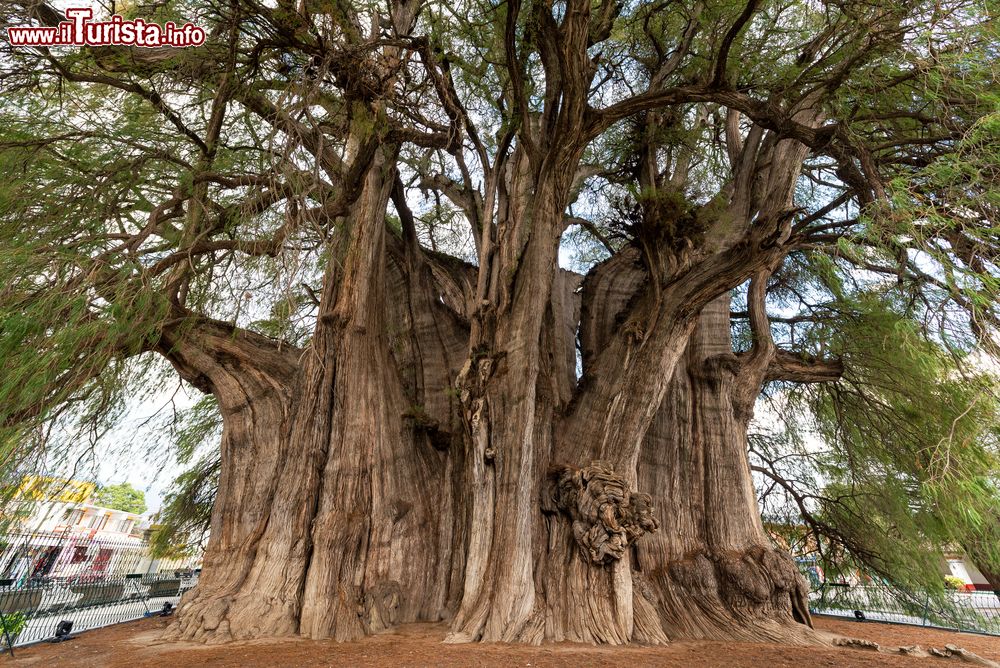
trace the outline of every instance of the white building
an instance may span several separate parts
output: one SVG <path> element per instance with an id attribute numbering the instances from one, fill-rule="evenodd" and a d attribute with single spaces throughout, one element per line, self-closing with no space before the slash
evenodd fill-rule
<path id="1" fill-rule="evenodd" d="M 19 509 L 10 517 L 6 534 L 0 540 L 0 580 L 6 579 L 18 584 L 28 581 L 52 578 L 81 581 L 96 580 L 106 576 L 138 572 L 146 552 L 143 521 L 139 514 L 99 506 L 89 503 L 95 490 L 94 484 L 46 479 L 28 478 L 19 489 Z"/>
<path id="2" fill-rule="evenodd" d="M 950 575 L 962 580 L 966 590 L 970 591 L 975 590 L 992 591 L 992 587 L 973 562 L 965 554 L 958 552 L 948 552 L 944 555 L 945 567 L 941 569 L 944 575 Z"/>

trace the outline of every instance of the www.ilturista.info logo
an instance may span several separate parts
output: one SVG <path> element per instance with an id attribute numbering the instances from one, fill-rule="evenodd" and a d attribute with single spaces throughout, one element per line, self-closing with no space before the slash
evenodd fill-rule
<path id="1" fill-rule="evenodd" d="M 52 27 L 8 27 L 7 32 L 10 43 L 15 46 L 37 47 L 44 46 L 98 46 L 103 45 L 132 46 L 148 48 L 201 46 L 205 40 L 205 30 L 189 22 L 179 27 L 173 22 L 167 22 L 163 25 L 148 23 L 142 19 L 127 20 L 119 15 L 112 15 L 108 21 L 92 21 L 92 8 L 71 8 L 64 11 L 67 19 Z"/>

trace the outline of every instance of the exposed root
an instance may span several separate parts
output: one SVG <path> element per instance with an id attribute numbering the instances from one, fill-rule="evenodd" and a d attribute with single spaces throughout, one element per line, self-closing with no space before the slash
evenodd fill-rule
<path id="1" fill-rule="evenodd" d="M 385 581 L 364 594 L 363 607 L 363 616 L 366 628 L 369 633 L 375 633 L 393 628 L 399 621 L 399 610 L 403 595 L 400 584 L 395 581 Z"/>
<path id="2" fill-rule="evenodd" d="M 478 642 L 497 642 L 540 645 L 544 638 L 545 617 L 541 608 L 536 606 L 526 618 L 502 625 L 488 615 L 488 611 L 484 608 L 463 622 L 456 621 L 451 630 L 442 641 L 447 644 L 460 644 Z"/>
<path id="3" fill-rule="evenodd" d="M 729 640 L 759 642 L 780 642 L 798 644 L 823 644 L 812 627 L 808 606 L 808 589 L 788 554 L 765 546 L 752 546 L 745 550 L 712 554 L 702 551 L 671 563 L 667 568 L 646 574 L 655 595 L 664 630 L 671 639 L 711 640 Z"/>
<path id="4" fill-rule="evenodd" d="M 184 594 L 178 607 L 178 611 L 164 635 L 166 640 L 200 642 L 207 644 L 221 644 L 234 640 L 228 619 L 229 599 L 220 597 L 210 601 L 198 597 L 197 590 Z"/>
<path id="5" fill-rule="evenodd" d="M 857 649 L 878 651 L 881 647 L 878 643 L 869 640 L 845 636 L 830 634 L 829 636 L 830 644 L 837 647 L 844 647 Z"/>
<path id="6" fill-rule="evenodd" d="M 197 642 L 207 644 L 220 644 L 238 640 L 248 640 L 264 637 L 289 637 L 297 635 L 297 607 L 291 603 L 279 600 L 273 597 L 261 596 L 210 594 L 196 588 L 183 596 L 173 621 L 166 631 L 165 638 L 171 640 Z"/>
<path id="7" fill-rule="evenodd" d="M 987 667 L 996 668 L 1000 665 L 993 661 L 986 659 L 957 646 L 949 644 L 942 648 L 928 648 L 927 653 L 931 656 L 942 658 L 956 658 L 965 662 Z"/>
<path id="8" fill-rule="evenodd" d="M 955 659 L 974 665 L 992 668 L 1000 668 L 1000 664 L 977 655 L 964 649 L 951 644 L 946 645 L 942 648 L 931 648 L 923 649 L 918 645 L 893 647 L 895 646 L 882 646 L 873 641 L 831 634 L 827 634 L 827 640 L 833 646 L 873 651 L 884 654 L 895 654 L 913 657 Z"/>

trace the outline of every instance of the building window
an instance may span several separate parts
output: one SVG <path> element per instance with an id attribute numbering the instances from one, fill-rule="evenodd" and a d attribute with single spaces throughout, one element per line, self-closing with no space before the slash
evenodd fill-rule
<path id="1" fill-rule="evenodd" d="M 64 517 L 65 524 L 72 526 L 78 524 L 82 518 L 84 513 L 79 509 L 68 508 L 65 512 Z"/>
<path id="2" fill-rule="evenodd" d="M 87 560 L 87 546 L 75 546 L 73 554 L 70 563 L 75 564 L 82 563 Z"/>

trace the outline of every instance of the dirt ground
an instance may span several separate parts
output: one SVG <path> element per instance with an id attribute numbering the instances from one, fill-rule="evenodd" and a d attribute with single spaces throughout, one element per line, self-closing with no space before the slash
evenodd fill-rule
<path id="1" fill-rule="evenodd" d="M 538 647 L 506 646 L 493 644 L 447 645 L 440 643 L 446 630 L 441 625 L 412 625 L 359 642 L 341 644 L 301 640 L 244 642 L 212 647 L 159 641 L 159 635 L 168 620 L 153 618 L 82 633 L 76 639 L 58 644 L 42 644 L 15 650 L 15 656 L 0 655 L 0 666 L 126 668 L 166 667 L 173 668 L 224 668 L 360 666 L 473 666 L 590 667 L 603 666 L 701 668 L 710 666 L 783 668 L 800 667 L 922 666 L 926 668 L 966 665 L 963 661 L 891 655 L 861 649 L 792 647 L 770 644 L 706 642 L 679 642 L 661 647 L 597 647 L 569 643 L 551 644 Z M 991 660 L 1000 661 L 1000 638 L 875 623 L 862 623 L 816 618 L 818 628 L 887 645 L 937 647 L 953 644 Z"/>

